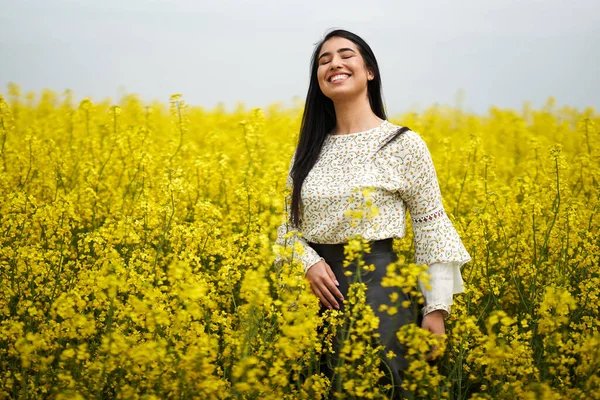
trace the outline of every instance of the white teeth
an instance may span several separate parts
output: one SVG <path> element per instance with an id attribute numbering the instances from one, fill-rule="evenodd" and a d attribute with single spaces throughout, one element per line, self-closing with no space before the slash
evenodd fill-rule
<path id="1" fill-rule="evenodd" d="M 343 79 L 349 76 L 345 74 L 341 74 L 343 75 L 337 75 L 331 78 L 330 81 L 333 82 L 337 81 L 338 80 Z"/>

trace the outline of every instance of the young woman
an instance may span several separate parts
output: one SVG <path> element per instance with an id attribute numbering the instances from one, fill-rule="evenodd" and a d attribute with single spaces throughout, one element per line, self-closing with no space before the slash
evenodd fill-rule
<path id="1" fill-rule="evenodd" d="M 279 227 L 277 243 L 283 246 L 292 246 L 299 241 L 304 251 L 300 257 L 311 288 L 322 304 L 321 311 L 334 308 L 344 311 L 344 301 L 350 282 L 345 275 L 343 246 L 352 235 L 359 234 L 371 242 L 371 251 L 364 260 L 377 268 L 363 281 L 368 285 L 367 299 L 380 320 L 379 333 L 382 344 L 399 356 L 387 362 L 392 372 L 394 386 L 400 386 L 405 361 L 395 335 L 402 325 L 415 321 L 409 310 L 394 317 L 378 310 L 378 304 L 389 304 L 392 288 L 383 288 L 380 283 L 388 264 L 398 259 L 392 248 L 392 239 L 405 237 L 407 207 L 412 219 L 415 249 L 415 263 L 429 265 L 428 273 L 432 276 L 429 291 L 419 282 L 426 301 L 419 322 L 422 327 L 436 334 L 445 334 L 444 318 L 449 317 L 453 294 L 464 291 L 460 267 L 471 259 L 444 210 L 436 173 L 428 148 L 418 133 L 391 123 L 387 119 L 381 94 L 381 78 L 377 62 L 369 45 L 357 35 L 344 30 L 333 30 L 317 44 L 312 57 L 311 75 L 298 144 L 292 159 L 287 184 L 292 189 L 290 210 L 286 210 L 288 219 Z M 355 225 L 346 213 L 355 190 L 372 186 L 371 198 L 380 214 Z M 286 241 L 284 237 L 288 230 L 303 232 Z"/>

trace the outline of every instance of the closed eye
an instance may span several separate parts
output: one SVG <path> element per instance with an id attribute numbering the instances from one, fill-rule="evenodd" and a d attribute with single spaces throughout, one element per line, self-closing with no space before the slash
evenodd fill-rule
<path id="1" fill-rule="evenodd" d="M 354 57 L 353 55 L 350 56 L 342 57 L 342 59 L 346 59 Z M 323 62 L 319 65 L 324 65 L 330 62 L 328 61 L 324 62 Z"/>

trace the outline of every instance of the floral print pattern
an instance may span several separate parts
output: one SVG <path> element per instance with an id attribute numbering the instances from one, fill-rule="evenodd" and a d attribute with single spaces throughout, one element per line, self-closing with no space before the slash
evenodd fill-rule
<path id="1" fill-rule="evenodd" d="M 340 135 L 328 134 L 316 163 L 305 180 L 301 192 L 302 231 L 292 235 L 287 245 L 298 243 L 302 249 L 298 255 L 305 267 L 305 272 L 322 258 L 307 243 L 345 243 L 351 235 L 358 234 L 369 240 L 377 240 L 391 237 L 404 238 L 406 231 L 406 210 L 411 214 L 415 249 L 415 262 L 419 264 L 448 263 L 454 270 L 451 275 L 455 277 L 458 270 L 459 289 L 456 284 L 457 278 L 448 288 L 455 293 L 462 291 L 462 280 L 460 276 L 460 266 L 471 259 L 453 225 L 445 212 L 433 162 L 426 144 L 417 132 L 409 130 L 390 142 L 386 143 L 400 127 L 385 120 L 380 126 L 362 132 Z M 364 218 L 357 222 L 347 211 L 353 203 L 360 202 L 362 190 L 372 188 L 369 196 L 379 213 L 369 218 Z M 286 241 L 283 236 L 293 228 L 288 224 L 290 199 L 289 194 L 286 198 L 286 220 L 279 226 L 277 243 L 284 246 Z M 292 188 L 292 179 L 288 172 L 287 188 Z M 449 313 L 449 305 L 443 309 Z M 293 155 L 290 167 L 295 160 Z M 433 311 L 427 308 L 424 312 Z"/>

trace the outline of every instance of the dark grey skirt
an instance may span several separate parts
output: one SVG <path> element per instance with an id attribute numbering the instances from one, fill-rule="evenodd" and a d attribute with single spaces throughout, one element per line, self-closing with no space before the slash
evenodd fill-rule
<path id="1" fill-rule="evenodd" d="M 409 294 L 404 294 L 398 287 L 381 287 L 381 280 L 386 274 L 388 265 L 398 260 L 398 256 L 392 247 L 393 239 L 390 238 L 371 242 L 371 252 L 363 254 L 366 264 L 375 264 L 375 271 L 360 271 L 362 281 L 367 285 L 366 300 L 380 321 L 377 331 L 380 335 L 376 344 L 382 344 L 386 348 L 380 353 L 381 363 L 381 368 L 385 375 L 379 383 L 383 385 L 390 383 L 394 386 L 394 390 L 390 392 L 390 398 L 403 398 L 404 394 L 401 388 L 403 373 L 408 367 L 408 363 L 405 357 L 406 349 L 400 345 L 395 333 L 403 326 L 410 323 L 421 325 L 422 317 L 418 306 Z M 347 267 L 343 267 L 344 255 L 343 250 L 344 244 L 326 244 L 308 243 L 323 258 L 331 268 L 339 283 L 338 289 L 347 299 L 348 287 L 355 279 L 357 268 L 355 261 Z M 321 360 L 321 369 L 331 380 L 335 379 L 332 367 L 337 364 L 337 354 L 341 346 L 341 337 L 335 337 L 333 344 L 333 354 L 324 354 Z M 390 296 L 394 291 L 399 293 L 399 302 L 406 300 L 411 300 L 411 307 L 407 308 L 400 307 L 398 314 L 390 315 L 384 311 L 379 311 L 379 304 L 390 305 Z M 385 356 L 391 349 L 397 356 L 390 360 Z M 341 311 L 345 312 L 344 302 L 338 301 Z M 352 271 L 353 275 L 348 277 L 343 273 L 348 270 Z M 320 315 L 328 309 L 321 305 Z M 323 325 L 320 329 L 320 334 L 323 330 Z"/>

